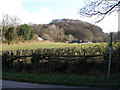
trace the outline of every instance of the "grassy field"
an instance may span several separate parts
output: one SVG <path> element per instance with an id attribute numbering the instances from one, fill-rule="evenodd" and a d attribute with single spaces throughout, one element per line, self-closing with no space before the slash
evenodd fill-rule
<path id="1" fill-rule="evenodd" d="M 95 45 L 93 46 L 97 45 L 102 46 L 102 47 L 108 45 L 105 43 L 99 43 L 85 44 L 77 44 L 63 43 L 57 43 L 43 42 L 37 42 L 33 43 L 28 43 L 22 44 L 18 45 L 20 44 L 16 45 L 2 45 L 2 49 L 3 51 L 6 50 L 17 50 L 28 49 L 32 49 L 45 48 L 60 48 L 73 47 L 78 47 L 76 48 L 83 47 L 87 47 L 91 46 Z"/>
<path id="2" fill-rule="evenodd" d="M 105 76 L 82 76 L 74 74 L 39 74 L 33 73 L 35 74 L 31 73 L 23 73 L 7 72 L 3 72 L 2 75 L 3 79 L 11 80 L 20 81 L 29 82 L 36 83 L 40 83 L 55 84 L 64 85 L 79 86 L 87 86 L 102 87 L 107 87 L 118 88 L 120 85 L 120 76 L 117 75 L 113 76 L 110 78 L 109 79 Z"/>

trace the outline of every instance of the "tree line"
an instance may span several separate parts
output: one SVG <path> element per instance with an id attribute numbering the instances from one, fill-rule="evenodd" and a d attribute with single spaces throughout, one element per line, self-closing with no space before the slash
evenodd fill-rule
<path id="1" fill-rule="evenodd" d="M 33 29 L 30 25 L 26 24 L 20 24 L 20 19 L 18 17 L 7 15 L 9 14 L 7 14 L 3 16 L 3 20 L 1 22 L 1 27 L 2 35 L 1 33 L 2 37 L 2 42 L 4 43 L 8 43 L 9 44 L 13 42 L 20 41 L 30 40 L 35 39 L 36 34 L 35 33 Z"/>
<path id="2" fill-rule="evenodd" d="M 3 41 L 8 43 L 9 45 L 12 41 L 21 40 L 32 40 L 34 36 L 34 32 L 32 28 L 30 28 L 32 27 L 26 24 L 24 24 L 16 27 L 10 27 L 4 32 L 3 37 Z"/>
<path id="3" fill-rule="evenodd" d="M 96 26 L 89 27 L 92 25 L 92 24 L 78 20 L 71 20 L 67 19 L 57 20 L 61 22 L 52 22 L 56 20 L 54 20 L 48 24 L 20 24 L 20 19 L 18 17 L 14 17 L 6 14 L 7 15 L 4 15 L 2 22 L 1 20 L 2 37 L 2 41 L 3 43 L 7 43 L 9 44 L 13 42 L 20 41 L 33 40 L 37 40 L 39 36 L 40 37 L 44 40 L 52 41 L 57 42 L 71 42 L 73 40 L 79 40 L 95 42 L 105 42 L 109 41 L 109 35 L 108 33 L 104 33 L 100 27 Z M 113 33 L 113 41 L 114 41 L 118 40 L 119 36 L 118 38 L 120 32 L 116 32 L 118 33 Z"/>

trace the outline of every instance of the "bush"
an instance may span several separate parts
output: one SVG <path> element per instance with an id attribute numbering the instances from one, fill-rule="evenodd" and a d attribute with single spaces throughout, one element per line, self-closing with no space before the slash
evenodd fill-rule
<path id="1" fill-rule="evenodd" d="M 7 41 L 9 45 L 11 41 L 16 40 L 18 36 L 17 37 L 17 32 L 15 28 L 16 27 L 12 27 L 8 28 L 8 29 L 5 34 L 5 38 Z"/>
<path id="2" fill-rule="evenodd" d="M 19 26 L 18 26 L 17 30 L 18 36 L 23 38 L 25 40 L 31 40 L 32 39 L 34 35 L 34 31 L 33 31 L 32 27 L 26 24 L 24 24 Z"/>

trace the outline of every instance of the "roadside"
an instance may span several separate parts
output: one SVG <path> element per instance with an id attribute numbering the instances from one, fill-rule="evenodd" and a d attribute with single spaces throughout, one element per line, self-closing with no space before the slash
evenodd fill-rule
<path id="1" fill-rule="evenodd" d="M 33 83 L 44 84 L 60 85 L 67 86 L 71 86 L 80 87 L 78 86 L 82 87 L 80 86 L 85 87 L 94 87 L 109 88 L 119 88 L 120 84 L 120 78 L 118 76 L 114 76 L 109 79 L 107 77 L 103 76 L 83 76 L 72 74 L 45 74 L 29 73 L 22 73 L 8 72 L 4 72 L 2 73 L 3 75 L 3 79 L 5 80 L 9 80 L 23 82 Z"/>

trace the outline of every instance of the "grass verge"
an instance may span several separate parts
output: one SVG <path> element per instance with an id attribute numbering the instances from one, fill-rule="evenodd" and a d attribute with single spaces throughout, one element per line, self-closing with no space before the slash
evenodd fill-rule
<path id="1" fill-rule="evenodd" d="M 7 72 L 3 72 L 2 74 L 2 78 L 6 80 L 10 80 L 21 81 L 26 82 L 37 83 L 48 84 L 63 85 L 79 86 L 84 86 L 103 87 L 115 88 L 119 88 L 120 84 L 120 76 L 116 75 L 115 75 L 108 79 L 107 77 L 101 76 L 83 76 L 72 74 L 45 74 L 29 73 L 23 73 Z"/>

